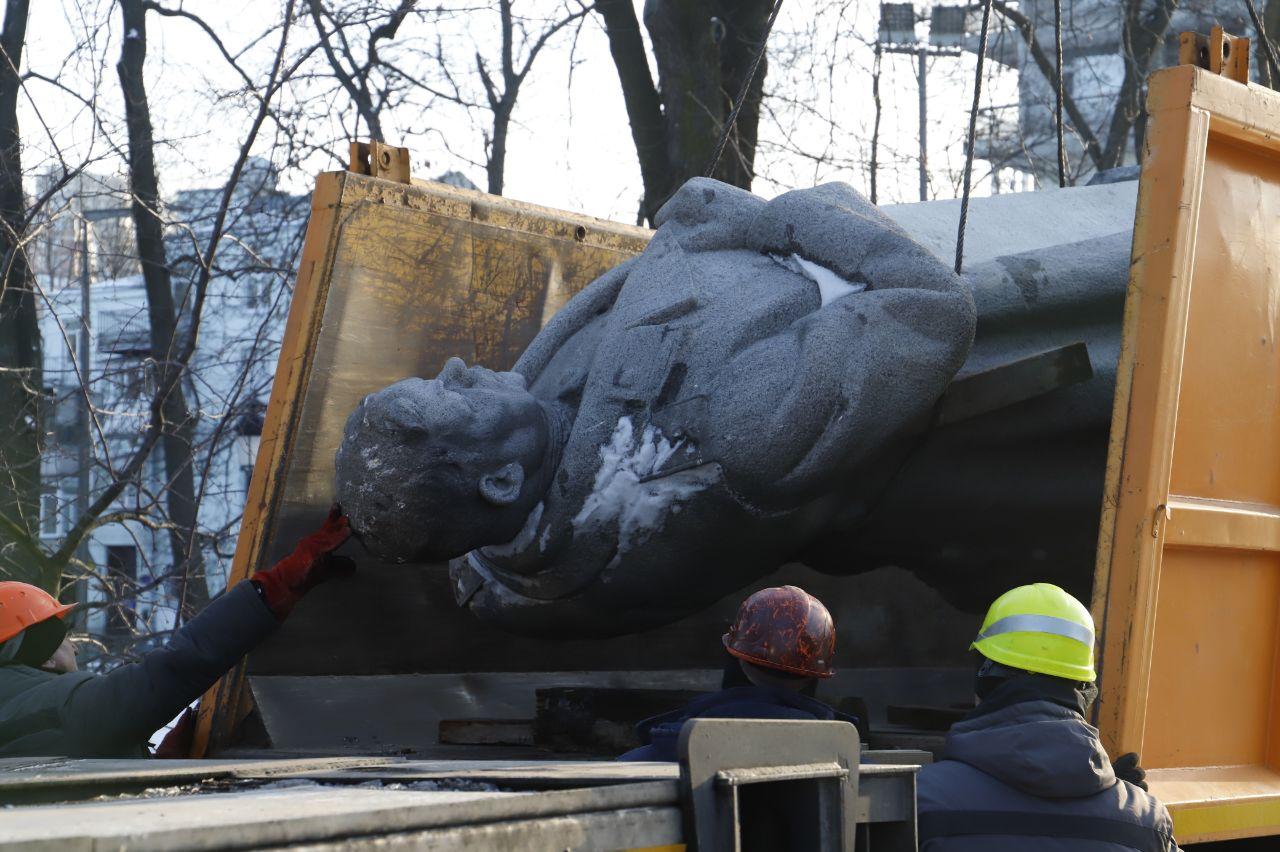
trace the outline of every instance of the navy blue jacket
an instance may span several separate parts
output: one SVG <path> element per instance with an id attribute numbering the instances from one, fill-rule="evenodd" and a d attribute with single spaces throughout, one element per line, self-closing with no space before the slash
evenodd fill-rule
<path id="1" fill-rule="evenodd" d="M 1176 852 L 1170 816 L 1162 803 L 1141 789 L 1117 778 L 1096 731 L 1077 711 L 1050 700 L 1031 700 L 1000 706 L 981 707 L 949 731 L 941 761 L 923 768 L 918 779 L 920 852 L 1104 852 Z"/>
<path id="2" fill-rule="evenodd" d="M 21 665 L 0 666 L 0 757 L 31 755 L 83 757 L 142 757 L 150 754 L 145 745 L 150 736 L 217 681 L 246 654 L 277 628 L 278 622 L 251 582 L 245 581 L 231 588 L 178 630 L 165 647 L 146 653 L 139 662 L 124 665 L 102 676 L 83 671 L 61 674 Z"/>
<path id="3" fill-rule="evenodd" d="M 680 709 L 646 719 L 637 726 L 637 732 L 643 745 L 620 756 L 617 760 L 632 761 L 678 761 L 677 744 L 680 731 L 687 720 L 698 718 L 789 719 L 794 720 L 845 721 L 858 725 L 857 719 L 837 711 L 821 701 L 796 692 L 753 686 L 738 686 L 701 696 Z"/>

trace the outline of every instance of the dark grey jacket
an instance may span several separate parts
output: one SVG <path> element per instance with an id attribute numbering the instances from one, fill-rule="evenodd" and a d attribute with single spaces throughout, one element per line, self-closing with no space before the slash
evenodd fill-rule
<path id="1" fill-rule="evenodd" d="M 1171 819 L 1163 804 L 1139 788 L 1117 779 L 1096 732 L 1077 712 L 1048 700 L 1033 700 L 975 714 L 956 724 L 948 735 L 942 760 L 920 772 L 918 792 L 921 852 L 1116 852 L 1176 852 Z"/>
<path id="2" fill-rule="evenodd" d="M 278 623 L 254 586 L 246 580 L 212 602 L 198 616 L 178 630 L 166 646 L 146 654 L 141 661 L 120 667 L 102 676 L 86 672 L 59 674 L 19 665 L 0 666 L 0 757 L 28 755 L 84 757 L 146 757 L 146 743 L 151 735 L 210 687 L 216 680 L 273 631 Z"/>

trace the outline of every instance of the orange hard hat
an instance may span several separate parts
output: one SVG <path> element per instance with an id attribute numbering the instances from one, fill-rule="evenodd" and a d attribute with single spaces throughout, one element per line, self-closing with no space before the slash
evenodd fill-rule
<path id="1" fill-rule="evenodd" d="M 47 592 L 33 585 L 15 581 L 0 581 L 0 642 L 7 641 L 34 625 L 52 618 L 63 618 L 75 605 L 62 604 Z"/>
<path id="2" fill-rule="evenodd" d="M 818 599 L 797 587 L 788 585 L 760 590 L 741 603 L 735 623 L 723 637 L 723 643 L 730 654 L 742 660 L 764 667 L 812 677 L 830 677 L 834 674 L 833 663 L 835 640 L 835 628 L 828 610 Z"/>

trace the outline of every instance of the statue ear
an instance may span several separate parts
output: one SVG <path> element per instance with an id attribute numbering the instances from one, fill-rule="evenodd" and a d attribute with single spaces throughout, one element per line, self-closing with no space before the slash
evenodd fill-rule
<path id="1" fill-rule="evenodd" d="M 506 506 L 515 502 L 520 495 L 525 476 L 523 468 L 518 462 L 511 462 L 496 471 L 484 474 L 480 479 L 479 490 L 482 497 L 495 506 Z"/>

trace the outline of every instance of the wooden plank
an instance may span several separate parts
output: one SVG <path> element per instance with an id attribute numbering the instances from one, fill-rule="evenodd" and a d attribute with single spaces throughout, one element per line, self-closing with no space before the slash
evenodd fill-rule
<path id="1" fill-rule="evenodd" d="M 533 721 L 526 719 L 448 719 L 440 721 L 438 728 L 438 739 L 441 744 L 452 745 L 504 745 L 531 746 L 534 742 Z"/>
<path id="2" fill-rule="evenodd" d="M 961 373 L 950 384 L 939 403 L 935 427 L 972 418 L 1032 399 L 1054 390 L 1087 381 L 1094 376 L 1086 344 L 1077 342 L 974 373 Z"/>
<path id="3" fill-rule="evenodd" d="M 537 745 L 557 751 L 614 756 L 642 745 L 636 733 L 636 725 L 644 719 L 685 706 L 693 700 L 708 693 L 689 690 L 665 689 L 633 689 L 569 687 L 538 689 L 536 695 L 535 741 Z"/>

